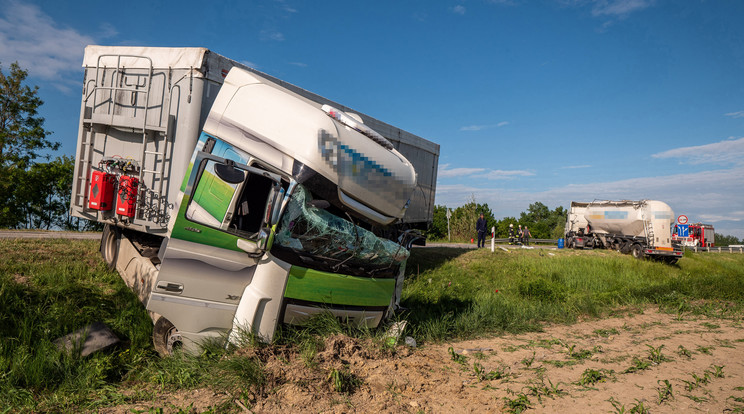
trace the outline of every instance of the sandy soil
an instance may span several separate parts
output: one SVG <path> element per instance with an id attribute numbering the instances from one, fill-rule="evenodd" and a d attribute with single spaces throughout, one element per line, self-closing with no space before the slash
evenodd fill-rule
<path id="1" fill-rule="evenodd" d="M 300 355 L 278 348 L 259 356 L 264 362 L 270 384 L 263 390 L 256 390 L 234 405 L 237 409 L 258 413 L 311 412 L 411 412 L 456 413 L 479 412 L 540 412 L 619 413 L 644 408 L 652 413 L 693 412 L 744 412 L 744 328 L 740 322 L 726 319 L 671 315 L 648 309 L 644 311 L 629 311 L 608 319 L 587 321 L 568 326 L 548 326 L 541 332 L 411 348 L 404 345 L 391 354 L 376 350 L 375 346 L 342 336 L 329 338 L 315 359 L 317 366 L 307 368 Z M 189 407 L 201 411 L 233 397 L 206 389 L 161 395 L 166 411 Z M 352 393 L 334 391 L 328 375 L 334 369 L 351 375 L 358 384 Z M 104 412 L 129 412 L 133 409 L 147 410 L 152 404 L 118 406 Z"/>

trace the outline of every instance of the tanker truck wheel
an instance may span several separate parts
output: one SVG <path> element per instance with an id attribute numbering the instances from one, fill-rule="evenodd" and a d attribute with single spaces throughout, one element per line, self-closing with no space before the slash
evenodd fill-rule
<path id="1" fill-rule="evenodd" d="M 676 257 L 663 257 L 663 260 L 666 264 L 673 265 L 677 263 L 679 259 Z"/>
<path id="2" fill-rule="evenodd" d="M 636 243 L 632 245 L 631 249 L 631 253 L 633 257 L 637 259 L 641 259 L 645 257 L 642 246 L 641 245 Z"/>
<path id="3" fill-rule="evenodd" d="M 171 356 L 176 351 L 182 347 L 183 343 L 182 336 L 173 324 L 167 319 L 161 316 L 156 322 L 153 329 L 153 342 L 155 350 L 163 357 Z"/>

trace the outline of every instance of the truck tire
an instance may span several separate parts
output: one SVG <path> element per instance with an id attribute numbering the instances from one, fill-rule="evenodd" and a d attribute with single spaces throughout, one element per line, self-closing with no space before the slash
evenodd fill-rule
<path id="1" fill-rule="evenodd" d="M 677 263 L 679 259 L 680 258 L 674 257 L 665 256 L 662 260 L 666 263 L 670 265 L 673 265 Z"/>
<path id="2" fill-rule="evenodd" d="M 641 259 L 645 257 L 645 255 L 643 251 L 643 247 L 640 244 L 636 243 L 631 246 L 630 252 L 634 258 L 639 259 Z"/>
<path id="3" fill-rule="evenodd" d="M 155 323 L 153 330 L 153 342 L 155 350 L 163 357 L 172 356 L 174 352 L 181 348 L 183 344 L 182 338 L 179 332 L 169 320 L 161 316 Z"/>
<path id="4" fill-rule="evenodd" d="M 119 245 L 121 233 L 118 227 L 107 224 L 104 228 L 101 239 L 100 252 L 102 257 L 110 270 L 115 269 L 116 262 L 118 257 Z"/>

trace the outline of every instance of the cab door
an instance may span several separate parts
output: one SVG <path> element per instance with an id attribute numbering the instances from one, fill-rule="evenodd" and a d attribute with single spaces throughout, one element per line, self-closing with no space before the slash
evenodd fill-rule
<path id="1" fill-rule="evenodd" d="M 183 345 L 189 347 L 207 338 L 221 336 L 233 326 L 233 317 L 245 288 L 251 283 L 259 261 L 264 254 L 271 233 L 270 218 L 273 205 L 281 193 L 280 176 L 250 165 L 251 160 L 245 163 L 199 151 L 195 155 L 191 172 L 170 237 L 165 248 L 159 273 L 146 308 L 163 316 L 173 324 L 183 339 Z"/>

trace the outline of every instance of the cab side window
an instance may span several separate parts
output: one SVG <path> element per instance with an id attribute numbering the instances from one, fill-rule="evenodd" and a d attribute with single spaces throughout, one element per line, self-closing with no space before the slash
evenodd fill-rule
<path id="1" fill-rule="evenodd" d="M 273 193 L 274 180 L 266 176 L 245 169 L 228 160 L 224 163 L 209 158 L 201 162 L 199 176 L 197 177 L 189 204 L 186 210 L 186 218 L 191 221 L 233 234 L 243 238 L 254 238 L 260 230 L 266 214 L 267 204 Z"/>
<path id="2" fill-rule="evenodd" d="M 249 174 L 240 195 L 237 201 L 235 211 L 229 225 L 228 231 L 234 231 L 240 233 L 255 233 L 260 230 L 265 214 L 268 198 L 270 195 L 274 183 L 271 179 L 257 174 Z"/>

